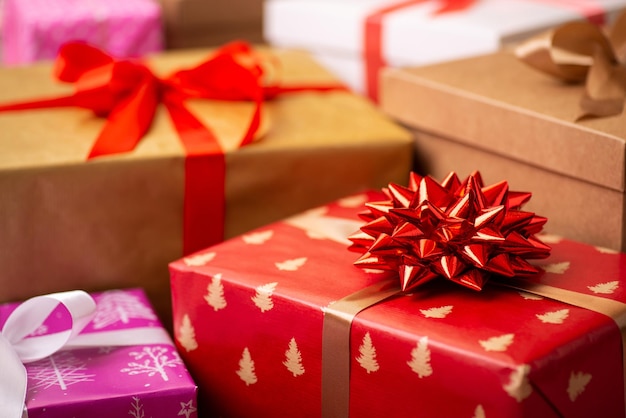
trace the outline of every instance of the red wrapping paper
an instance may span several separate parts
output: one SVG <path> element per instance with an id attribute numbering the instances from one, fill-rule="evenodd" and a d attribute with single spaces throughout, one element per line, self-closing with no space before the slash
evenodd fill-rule
<path id="1" fill-rule="evenodd" d="M 624 417 L 624 388 L 621 335 L 615 321 L 603 314 L 490 283 L 480 293 L 443 281 L 433 281 L 406 295 L 397 296 L 363 310 L 353 321 L 350 333 L 350 366 L 349 395 L 350 417 L 390 416 L 453 417 L 587 417 L 595 415 L 600 405 L 605 417 Z M 347 250 L 347 244 L 327 239 L 317 231 L 296 226 L 289 220 L 265 227 L 170 264 L 176 341 L 181 353 L 199 384 L 204 413 L 222 417 L 321 416 L 322 329 L 325 306 L 393 275 L 354 267 L 355 254 Z M 551 257 L 535 263 L 546 271 L 539 276 L 541 283 L 625 303 L 624 279 L 621 274 L 626 265 L 625 255 L 551 236 L 542 237 L 553 247 Z M 308 214 L 314 218 L 343 218 L 353 221 L 366 200 L 381 200 L 380 193 L 369 193 L 340 200 Z"/>

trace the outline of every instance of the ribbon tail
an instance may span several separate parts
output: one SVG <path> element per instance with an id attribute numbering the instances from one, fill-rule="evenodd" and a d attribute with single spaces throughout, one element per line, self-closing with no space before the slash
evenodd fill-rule
<path id="1" fill-rule="evenodd" d="M 27 374 L 26 369 L 8 341 L 0 335 L 0 369 L 4 377 L 0 381 L 0 416 L 7 418 L 21 418 L 24 410 L 25 404 L 27 385 Z"/>
<path id="2" fill-rule="evenodd" d="M 18 102 L 0 105 L 0 112 L 9 111 L 28 110 L 61 107 L 69 107 L 78 106 L 77 95 L 73 95 L 55 98 L 38 100 L 34 101 Z"/>
<path id="3" fill-rule="evenodd" d="M 584 95 L 581 99 L 580 106 L 582 112 L 578 119 L 579 120 L 589 116 L 597 116 L 601 117 L 621 114 L 624 106 L 624 100 L 626 97 L 626 86 L 623 81 L 626 74 L 622 69 L 613 65 L 601 50 L 597 48 L 594 54 L 594 62 L 590 69 L 586 82 Z"/>
<path id="4" fill-rule="evenodd" d="M 118 106 L 109 114 L 105 125 L 95 142 L 89 154 L 88 159 L 92 159 L 101 156 L 132 151 L 137 145 L 149 128 L 155 114 L 158 101 L 156 86 L 149 80 L 140 85 L 129 99 Z"/>
<path id="5" fill-rule="evenodd" d="M 166 105 L 186 152 L 183 218 L 183 254 L 186 255 L 222 241 L 224 237 L 225 205 L 225 175 L 226 167 L 225 156 L 214 134 L 210 131 L 190 112 L 185 108 L 183 104 L 170 102 Z"/>
<path id="6" fill-rule="evenodd" d="M 473 5 L 477 0 L 447 0 L 435 13 L 436 15 L 451 12 L 463 10 Z"/>

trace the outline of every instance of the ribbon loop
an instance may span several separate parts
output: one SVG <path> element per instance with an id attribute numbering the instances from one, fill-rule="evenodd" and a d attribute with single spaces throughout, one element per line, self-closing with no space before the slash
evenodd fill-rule
<path id="1" fill-rule="evenodd" d="M 516 50 L 516 54 L 523 62 L 536 69 L 567 82 L 585 82 L 585 90 L 579 102 L 580 112 L 577 120 L 587 117 L 603 117 L 621 114 L 626 100 L 626 12 L 620 15 L 606 34 L 597 26 L 589 22 L 570 22 L 532 38 L 521 44 Z"/>
<path id="2" fill-rule="evenodd" d="M 0 362 L 2 373 L 0 380 L 0 416 L 10 418 L 20 418 L 24 409 L 26 392 L 27 374 L 23 364 L 39 360 L 48 356 L 61 349 L 69 340 L 77 335 L 88 323 L 93 317 L 96 307 L 94 300 L 86 293 L 82 291 L 70 291 L 31 298 L 19 305 L 11 314 L 4 325 L 0 334 Z M 59 313 L 63 320 L 60 329 L 55 329 L 52 333 L 41 336 L 28 337 L 41 326 L 52 313 Z"/>

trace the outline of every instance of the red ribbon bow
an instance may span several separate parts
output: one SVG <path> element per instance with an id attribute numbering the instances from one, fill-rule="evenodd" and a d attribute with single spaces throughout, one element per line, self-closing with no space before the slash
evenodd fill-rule
<path id="1" fill-rule="evenodd" d="M 393 184 L 383 190 L 390 200 L 366 204 L 371 211 L 360 215 L 368 223 L 350 238 L 353 243 L 351 250 L 365 252 L 355 263 L 358 267 L 399 271 L 402 291 L 408 291 L 440 276 L 474 290 L 480 290 L 492 274 L 509 277 L 533 275 L 539 270 L 525 260 L 549 256 L 550 248 L 533 235 L 541 231 L 547 219 L 530 212 L 522 211 L 520 207 L 530 199 L 531 193 L 510 191 L 507 182 L 501 182 L 484 188 L 480 175 L 477 171 L 462 182 L 453 172 L 440 184 L 430 177 L 421 177 L 412 172 L 408 188 Z"/>
<path id="2" fill-rule="evenodd" d="M 132 60 L 117 60 L 100 50 L 84 43 L 72 42 L 62 46 L 55 62 L 54 74 L 59 81 L 75 84 L 75 92 L 68 96 L 1 105 L 0 111 L 9 111 L 56 107 L 78 107 L 92 110 L 98 117 L 106 117 L 106 121 L 90 151 L 88 159 L 133 150 L 150 127 L 157 108 L 161 103 L 167 108 L 187 155 L 185 162 L 185 203 L 184 212 L 183 253 L 187 254 L 223 240 L 225 162 L 223 152 L 214 134 L 197 119 L 184 105 L 187 100 L 193 98 L 233 101 L 251 101 L 256 105 L 239 147 L 250 144 L 259 128 L 263 101 L 285 93 L 309 90 L 322 91 L 347 89 L 341 85 L 281 87 L 277 84 L 264 86 L 262 60 L 247 43 L 235 42 L 226 45 L 195 67 L 177 71 L 163 79 L 157 77 L 143 62 Z"/>

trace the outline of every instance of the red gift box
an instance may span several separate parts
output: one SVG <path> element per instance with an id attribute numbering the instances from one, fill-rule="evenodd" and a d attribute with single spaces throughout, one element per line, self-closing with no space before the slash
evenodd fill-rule
<path id="1" fill-rule="evenodd" d="M 605 417 L 624 417 L 624 379 L 622 343 L 618 326 L 605 309 L 624 312 L 626 297 L 621 273 L 626 266 L 626 255 L 552 236 L 541 237 L 553 247 L 551 257 L 532 263 L 542 268 L 539 276 L 520 283 L 525 290 L 489 282 L 479 293 L 444 280 L 434 280 L 407 294 L 398 293 L 378 303 L 366 302 L 348 326 L 345 336 L 333 329 L 329 315 L 363 296 L 384 299 L 398 274 L 354 267 L 355 253 L 347 251 L 347 236 L 363 224 L 356 219 L 365 202 L 380 200 L 381 194 L 370 192 L 346 198 L 233 239 L 170 264 L 176 345 L 199 385 L 205 411 L 221 417 L 348 416 L 333 403 L 347 402 L 350 417 L 390 416 L 453 417 L 594 417 L 600 405 Z M 592 301 L 584 307 L 573 305 L 579 299 Z"/>

